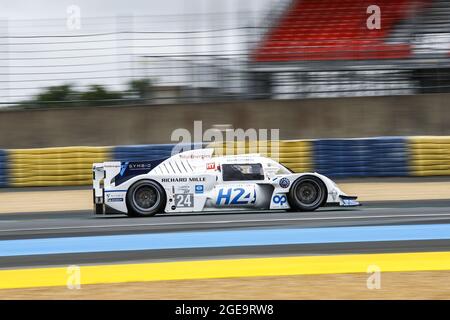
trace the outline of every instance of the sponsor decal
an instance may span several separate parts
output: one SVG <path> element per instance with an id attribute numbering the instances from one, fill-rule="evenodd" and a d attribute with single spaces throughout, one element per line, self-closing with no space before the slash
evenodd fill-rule
<path id="1" fill-rule="evenodd" d="M 118 193 L 112 192 L 114 193 L 107 193 L 105 194 L 106 198 L 106 202 L 124 202 L 124 195 L 122 193 Z"/>
<path id="2" fill-rule="evenodd" d="M 206 168 L 208 170 L 215 170 L 216 166 L 215 163 L 207 163 Z"/>
<path id="3" fill-rule="evenodd" d="M 190 180 L 188 181 L 193 182 L 205 182 L 206 180 L 206 178 L 204 177 L 193 177 L 188 179 Z"/>
<path id="4" fill-rule="evenodd" d="M 145 174 L 149 173 L 152 169 L 165 159 L 159 159 L 157 160 L 146 161 L 134 162 L 122 162 L 120 172 L 114 178 L 115 186 L 119 185 L 133 177 L 141 174 Z"/>
<path id="5" fill-rule="evenodd" d="M 287 200 L 286 196 L 284 195 L 275 195 L 273 198 L 273 202 L 278 205 L 283 206 L 286 204 Z"/>
<path id="6" fill-rule="evenodd" d="M 250 191 L 243 188 L 237 187 L 232 188 L 221 188 L 219 189 L 216 201 L 216 205 L 243 205 L 252 204 L 256 202 L 256 192 L 254 189 Z"/>
<path id="7" fill-rule="evenodd" d="M 204 186 L 202 185 L 195 185 L 195 193 L 198 194 L 203 194 L 204 192 Z"/>
<path id="8" fill-rule="evenodd" d="M 342 199 L 343 206 L 358 206 L 359 204 L 360 203 L 352 199 Z"/>
<path id="9" fill-rule="evenodd" d="M 130 171 L 144 170 L 148 170 L 152 169 L 152 167 L 151 163 L 146 163 L 130 162 L 126 162 L 121 165 L 120 175 L 123 176 L 127 170 Z"/>
<path id="10" fill-rule="evenodd" d="M 190 193 L 190 186 L 186 185 L 182 186 L 180 186 L 176 187 L 177 193 L 181 193 L 185 194 Z"/>
<path id="11" fill-rule="evenodd" d="M 205 182 L 207 178 L 203 177 L 189 177 L 191 178 L 183 177 L 177 178 L 179 177 L 175 178 L 163 178 L 162 177 L 161 182 L 166 183 L 170 183 L 179 182 L 183 183 L 190 182 Z"/>
<path id="12" fill-rule="evenodd" d="M 211 157 L 210 155 L 200 154 L 192 154 L 192 153 L 188 155 L 180 154 L 180 158 L 183 159 L 199 159 L 203 160 L 206 159 L 210 159 Z"/>
<path id="13" fill-rule="evenodd" d="M 174 194 L 175 206 L 175 207 L 182 208 L 187 208 L 192 207 L 194 206 L 193 195 L 192 193 L 189 193 L 185 194 Z"/>
<path id="14" fill-rule="evenodd" d="M 123 195 L 121 195 L 122 191 L 118 192 L 114 192 L 108 191 L 110 192 L 106 192 L 106 197 L 109 198 L 123 198 Z M 125 192 L 124 190 L 123 192 Z"/>
<path id="15" fill-rule="evenodd" d="M 245 157 L 239 156 L 241 157 L 235 157 L 227 159 L 224 159 L 225 163 L 229 164 L 244 163 L 248 163 L 250 164 L 255 163 L 255 159 L 252 157 Z"/>
<path id="16" fill-rule="evenodd" d="M 290 180 L 287 178 L 282 178 L 281 180 L 280 178 L 279 185 L 282 188 L 288 188 L 290 185 Z"/>
<path id="17" fill-rule="evenodd" d="M 130 163 L 128 166 L 129 169 L 132 170 L 150 169 L 152 168 L 152 167 L 151 163 Z"/>

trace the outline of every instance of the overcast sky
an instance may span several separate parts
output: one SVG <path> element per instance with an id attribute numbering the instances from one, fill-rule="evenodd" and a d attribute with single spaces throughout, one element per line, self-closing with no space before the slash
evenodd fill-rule
<path id="1" fill-rule="evenodd" d="M 275 4 L 289 0 L 129 0 L 122 1 L 94 0 L 0 0 L 0 102 L 12 102 L 26 99 L 42 91 L 42 88 L 67 83 L 72 83 L 84 88 L 91 84 L 102 84 L 114 89 L 124 89 L 123 84 L 133 77 L 146 76 L 157 79 L 161 84 L 179 83 L 187 80 L 177 75 L 169 75 L 175 70 L 181 74 L 184 67 L 177 62 L 175 67 L 169 70 L 159 67 L 169 65 L 164 61 L 142 62 L 141 58 L 149 55 L 168 56 L 176 54 L 188 55 L 205 53 L 226 55 L 243 52 L 247 44 L 241 43 L 247 41 L 242 35 L 242 27 L 259 25 Z M 109 35 L 92 38 L 88 37 L 77 38 L 72 36 L 100 33 L 116 32 L 123 31 L 170 32 L 160 36 L 156 33 L 135 35 L 130 35 L 131 39 L 120 39 L 129 35 Z M 80 9 L 81 27 L 77 29 L 67 28 L 68 15 L 68 8 L 75 5 Z M 227 29 L 222 31 L 194 34 L 196 38 L 188 35 L 186 40 L 182 32 L 191 31 L 215 30 L 221 28 Z M 155 66 L 155 70 L 147 70 L 149 65 Z M 227 30 L 239 27 L 239 30 Z M 159 40 L 163 36 L 167 40 Z"/>
<path id="2" fill-rule="evenodd" d="M 71 5 L 76 5 L 81 8 L 83 16 L 87 17 L 125 15 L 171 15 L 197 13 L 247 11 L 251 11 L 260 10 L 267 7 L 270 2 L 276 2 L 273 0 L 162 0 L 135 0 L 117 1 L 105 0 L 37 0 L 33 1 L 27 0 L 1 0 L 1 6 L 0 17 L 12 19 L 26 19 L 65 18 L 67 8 Z"/>

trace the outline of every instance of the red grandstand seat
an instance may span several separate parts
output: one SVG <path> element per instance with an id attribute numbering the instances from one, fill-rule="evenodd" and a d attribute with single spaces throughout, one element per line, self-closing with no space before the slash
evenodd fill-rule
<path id="1" fill-rule="evenodd" d="M 430 0 L 377 0 L 376 4 L 381 8 L 381 30 L 369 30 L 366 25 L 368 16 L 367 8 L 373 4 L 373 0 L 294 0 L 291 6 L 276 25 L 268 32 L 260 45 L 253 54 L 254 60 L 258 62 L 312 60 L 351 60 L 407 58 L 412 53 L 408 44 L 386 44 L 385 40 L 395 24 L 408 16 L 413 8 L 417 8 L 418 3 L 422 5 L 426 4 Z"/>

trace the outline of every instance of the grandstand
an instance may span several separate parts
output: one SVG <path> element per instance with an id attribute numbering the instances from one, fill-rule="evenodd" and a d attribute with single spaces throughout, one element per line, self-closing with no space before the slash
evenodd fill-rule
<path id="1" fill-rule="evenodd" d="M 382 25 L 380 29 L 369 30 L 366 23 L 368 18 L 367 10 L 374 1 L 360 0 L 328 0 L 322 1 L 306 0 L 296 0 L 277 24 L 269 32 L 261 45 L 257 50 L 255 60 L 260 62 L 269 61 L 325 60 L 351 60 L 408 58 L 410 54 L 409 44 L 389 44 L 384 41 L 398 22 L 410 17 L 428 2 L 424 0 L 416 2 L 405 0 L 388 0 L 376 1 L 381 10 Z"/>
<path id="2" fill-rule="evenodd" d="M 271 26 L 255 46 L 251 54 L 251 59 L 256 80 L 260 81 L 265 78 L 265 86 L 272 89 L 266 97 L 277 98 L 324 97 L 374 95 L 392 95 L 450 91 L 450 60 L 450 2 L 442 0 L 381 0 L 376 2 L 380 9 L 381 29 L 368 29 L 367 22 L 371 11 L 367 9 L 375 2 L 366 0 L 293 0 L 280 16 Z"/>

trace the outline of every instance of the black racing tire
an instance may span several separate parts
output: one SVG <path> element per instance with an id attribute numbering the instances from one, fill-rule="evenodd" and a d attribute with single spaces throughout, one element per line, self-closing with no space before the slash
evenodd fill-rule
<path id="1" fill-rule="evenodd" d="M 327 190 L 325 185 L 321 179 L 315 176 L 306 175 L 299 178 L 294 182 L 289 192 L 288 196 L 288 200 L 290 205 L 293 210 L 304 211 L 314 211 L 318 209 L 326 200 L 327 194 Z"/>
<path id="2" fill-rule="evenodd" d="M 133 217 L 149 217 L 162 212 L 166 204 L 166 195 L 164 189 L 156 182 L 152 180 L 140 180 L 132 185 L 128 190 L 126 200 L 128 211 L 128 216 Z"/>

